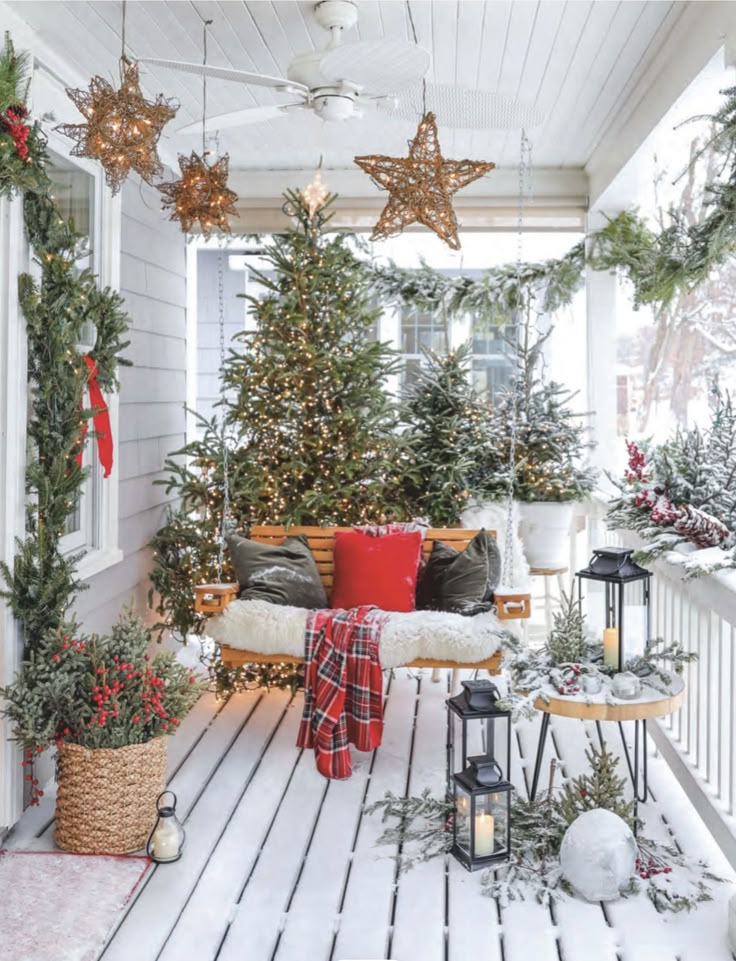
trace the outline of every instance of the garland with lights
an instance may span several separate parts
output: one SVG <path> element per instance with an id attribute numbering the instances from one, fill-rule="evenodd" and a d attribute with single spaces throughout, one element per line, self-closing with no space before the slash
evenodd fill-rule
<path id="1" fill-rule="evenodd" d="M 6 31 L 0 58 L 0 197 L 12 198 L 16 193 L 43 192 L 48 189 L 48 179 L 44 170 L 46 159 L 46 139 L 37 120 L 30 122 L 26 100 L 29 81 L 30 57 L 26 52 L 16 53 L 10 35 Z"/>
<path id="2" fill-rule="evenodd" d="M 50 632 L 60 627 L 75 595 L 85 586 L 76 577 L 75 568 L 82 554 L 64 555 L 59 547 L 67 519 L 76 507 L 87 474 L 77 461 L 86 440 L 84 426 L 96 410 L 84 409 L 84 393 L 89 377 L 88 366 L 76 348 L 83 326 L 93 322 L 98 335 L 89 359 L 95 363 L 98 386 L 106 392 L 117 390 L 117 366 L 130 363 L 120 357 L 128 324 L 119 294 L 109 289 L 99 290 L 96 276 L 88 269 L 78 271 L 77 262 L 84 249 L 84 239 L 60 215 L 50 195 L 51 184 L 44 170 L 45 152 L 42 146 L 28 157 L 34 170 L 29 188 L 26 175 L 13 182 L 13 189 L 24 194 L 23 207 L 26 231 L 41 272 L 39 281 L 24 273 L 18 279 L 19 304 L 26 322 L 30 394 L 27 431 L 29 441 L 26 474 L 27 503 L 25 540 L 19 542 L 12 565 L 0 565 L 6 589 L 0 592 L 23 627 L 26 650 L 33 650 Z M 26 62 L 14 53 L 10 39 L 6 38 L 5 56 L 0 60 L 0 76 L 20 84 L 25 75 L 16 65 Z M 19 86 L 10 91 L 15 103 L 22 102 Z M 16 63 L 13 73 L 8 71 L 8 57 Z"/>

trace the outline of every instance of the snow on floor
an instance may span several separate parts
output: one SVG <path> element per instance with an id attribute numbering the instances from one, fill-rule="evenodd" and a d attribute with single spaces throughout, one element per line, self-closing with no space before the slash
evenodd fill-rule
<path id="1" fill-rule="evenodd" d="M 662 961 L 731 961 L 726 939 L 727 899 L 733 888 L 733 874 L 661 758 L 650 756 L 651 801 L 643 807 L 649 832 L 674 837 L 684 850 L 704 856 L 730 883 L 715 886 L 716 899 L 691 914 L 660 916 L 646 899 L 624 900 L 603 906 L 571 899 L 547 909 L 532 901 L 517 901 L 504 908 L 481 895 L 478 875 L 470 875 L 452 859 L 435 860 L 398 877 L 389 850 L 374 847 L 381 821 L 361 814 L 365 804 L 381 798 L 385 791 L 419 793 L 426 785 L 439 794 L 444 784 L 446 676 L 432 684 L 429 675 L 401 670 L 388 683 L 383 746 L 372 755 L 356 755 L 352 779 L 327 783 L 317 774 L 311 754 L 294 748 L 302 701 L 279 691 L 238 694 L 221 703 L 205 695 L 170 742 L 169 775 L 187 831 L 186 850 L 178 863 L 153 867 L 101 956 L 102 961 L 371 961 Z M 584 770 L 584 749 L 596 732 L 578 721 L 553 718 L 547 750 L 559 756 L 566 777 Z M 11 848 L 53 848 L 53 802 L 27 813 L 10 838 Z M 517 725 L 512 781 L 526 795 L 533 767 L 538 720 Z M 619 731 L 611 726 L 608 745 L 616 745 Z"/>

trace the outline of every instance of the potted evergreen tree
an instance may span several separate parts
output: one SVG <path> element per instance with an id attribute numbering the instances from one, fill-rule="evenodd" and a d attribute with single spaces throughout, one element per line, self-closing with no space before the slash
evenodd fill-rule
<path id="1" fill-rule="evenodd" d="M 544 345 L 552 330 L 530 342 L 528 323 L 524 329 L 522 341 L 517 345 L 517 371 L 511 386 L 494 409 L 494 435 L 503 438 L 505 465 L 509 462 L 512 430 L 516 423 L 514 495 L 519 504 L 521 519 L 521 534 L 528 563 L 533 568 L 552 569 L 566 566 L 569 535 L 575 502 L 585 499 L 594 489 L 596 472 L 586 461 L 586 453 L 593 446 L 581 421 L 581 415 L 574 412 L 569 405 L 575 394 L 557 382 L 545 380 L 538 371 Z"/>

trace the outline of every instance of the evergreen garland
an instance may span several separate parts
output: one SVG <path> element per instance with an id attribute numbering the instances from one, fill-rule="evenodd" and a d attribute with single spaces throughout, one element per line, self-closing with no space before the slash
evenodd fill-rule
<path id="1" fill-rule="evenodd" d="M 28 53 L 15 51 L 10 35 L 7 31 L 4 36 L 4 44 L 0 54 L 0 197 L 12 198 L 16 193 L 47 192 L 49 183 L 44 167 L 47 159 L 46 140 L 38 122 L 29 123 L 26 101 L 30 79 L 31 60 Z"/>
<path id="2" fill-rule="evenodd" d="M 27 431 L 29 442 L 26 473 L 27 505 L 25 540 L 18 543 L 12 566 L 2 563 L 0 569 L 7 588 L 0 592 L 23 627 L 26 649 L 36 647 L 49 632 L 60 628 L 76 593 L 84 587 L 74 573 L 81 554 L 64 555 L 59 548 L 67 517 L 75 510 L 86 475 L 76 461 L 83 443 L 82 425 L 95 411 L 81 408 L 88 371 L 75 346 L 84 321 L 93 321 L 98 331 L 95 348 L 90 355 L 98 368 L 98 382 L 103 391 L 117 390 L 117 365 L 130 363 L 119 356 L 128 343 L 124 339 L 128 324 L 119 294 L 109 289 L 99 290 L 95 275 L 89 270 L 77 271 L 76 263 L 83 251 L 83 238 L 60 215 L 49 193 L 50 185 L 42 166 L 46 159 L 44 151 L 40 159 L 31 157 L 31 166 L 38 166 L 36 181 L 44 190 L 30 190 L 24 177 L 13 181 L 13 189 L 24 193 L 23 207 L 26 230 L 41 272 L 39 282 L 26 273 L 18 278 L 18 298 L 26 323 L 28 347 L 28 379 L 31 390 Z M 8 81 L 7 56 L 15 56 L 8 38 L 4 58 L 0 58 L 0 77 Z M 13 75 L 18 83 L 24 71 L 18 67 Z M 0 80 L 0 89 L 7 98 L 9 88 Z"/>

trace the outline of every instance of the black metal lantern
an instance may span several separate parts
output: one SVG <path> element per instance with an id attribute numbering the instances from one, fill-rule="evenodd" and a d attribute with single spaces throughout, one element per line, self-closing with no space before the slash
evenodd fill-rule
<path id="1" fill-rule="evenodd" d="M 510 853 L 511 799 L 513 786 L 502 778 L 500 768 L 496 762 L 485 756 L 469 758 L 469 765 L 467 769 L 453 776 L 453 797 L 455 806 L 452 854 L 471 872 L 508 859 Z"/>
<path id="2" fill-rule="evenodd" d="M 146 844 L 146 852 L 151 859 L 158 863 L 167 863 L 179 860 L 182 854 L 185 838 L 185 831 L 175 812 L 177 800 L 176 795 L 170 791 L 163 791 L 156 800 L 158 817 Z M 172 804 L 162 805 L 161 801 L 168 793 L 174 799 Z"/>
<path id="3" fill-rule="evenodd" d="M 504 777 L 508 775 L 510 764 L 511 740 L 511 711 L 499 709 L 497 705 L 500 697 L 498 690 L 490 680 L 484 680 L 463 681 L 461 693 L 447 701 L 448 715 L 447 746 L 447 796 L 451 797 L 453 788 L 452 779 L 453 774 L 464 771 L 469 764 L 469 756 L 482 754 L 497 762 Z"/>
<path id="4" fill-rule="evenodd" d="M 607 547 L 594 550 L 589 566 L 577 573 L 580 604 L 584 607 L 589 628 L 595 637 L 600 637 L 603 644 L 604 664 L 618 671 L 623 671 L 627 662 L 635 657 L 643 655 L 650 636 L 650 587 L 651 573 L 634 561 L 632 549 L 621 547 Z"/>

